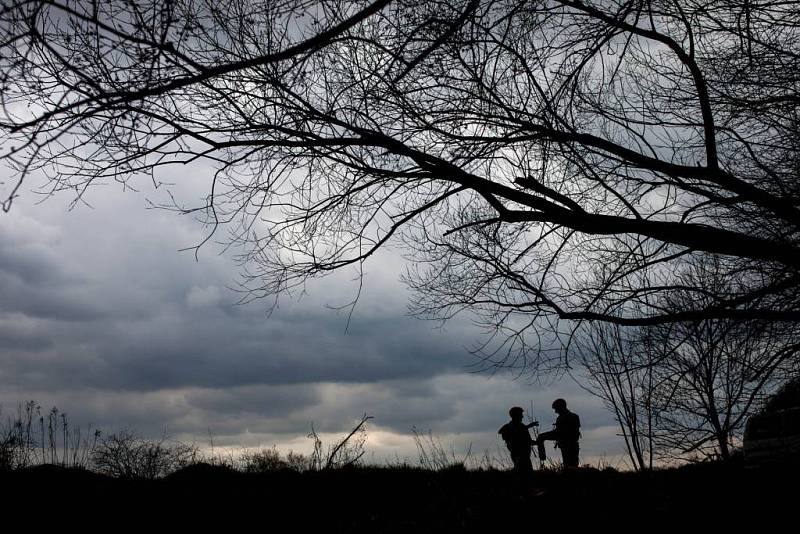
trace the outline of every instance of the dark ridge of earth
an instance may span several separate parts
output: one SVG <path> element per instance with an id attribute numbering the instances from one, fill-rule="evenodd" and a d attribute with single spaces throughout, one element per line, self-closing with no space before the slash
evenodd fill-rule
<path id="1" fill-rule="evenodd" d="M 118 480 L 84 470 L 41 466 L 0 474 L 0 507 L 7 527 L 19 520 L 26 530 L 113 531 L 213 531 L 311 532 L 534 532 L 542 528 L 572 531 L 572 527 L 646 531 L 676 526 L 689 532 L 700 531 L 702 526 L 732 526 L 735 532 L 754 522 L 756 532 L 770 532 L 769 524 L 782 524 L 782 532 L 796 532 L 800 521 L 800 465 L 746 467 L 740 463 L 707 463 L 643 473 L 630 473 L 584 468 L 568 472 L 538 472 L 523 481 L 510 472 L 451 470 L 436 472 L 410 468 L 364 468 L 302 473 L 287 471 L 247 474 L 205 464 L 191 466 L 160 480 Z"/>

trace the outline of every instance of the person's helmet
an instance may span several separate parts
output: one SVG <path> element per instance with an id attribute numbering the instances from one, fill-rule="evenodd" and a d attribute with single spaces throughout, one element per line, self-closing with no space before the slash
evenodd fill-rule
<path id="1" fill-rule="evenodd" d="M 561 398 L 557 398 L 552 404 L 552 409 L 557 410 L 565 409 L 567 408 L 567 404 L 565 400 Z"/>
<path id="2" fill-rule="evenodd" d="M 522 414 L 524 410 L 520 407 L 518 406 L 514 406 L 509 410 L 509 414 L 512 418 L 517 413 L 521 415 Z"/>

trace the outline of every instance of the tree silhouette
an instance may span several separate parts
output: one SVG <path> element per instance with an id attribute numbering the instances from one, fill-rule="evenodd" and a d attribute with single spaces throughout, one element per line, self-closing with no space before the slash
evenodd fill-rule
<path id="1" fill-rule="evenodd" d="M 649 327 L 623 327 L 619 325 L 600 322 L 594 322 L 582 329 L 573 348 L 577 354 L 575 360 L 580 363 L 585 376 L 578 382 L 585 390 L 601 400 L 608 410 L 614 415 L 632 467 L 637 471 L 652 470 L 655 457 L 658 452 L 654 446 L 654 420 L 657 413 L 652 401 L 657 387 L 655 378 L 661 367 L 653 349 L 653 337 Z"/>
<path id="2" fill-rule="evenodd" d="M 486 355 L 493 364 L 558 365 L 543 355 L 545 326 L 558 333 L 564 321 L 601 320 L 623 325 L 650 325 L 705 318 L 796 322 L 800 305 L 798 87 L 800 68 L 800 5 L 796 2 L 718 1 L 427 0 L 214 2 L 209 0 L 14 1 L 4 2 L 0 17 L 3 159 L 17 171 L 2 204 L 7 211 L 30 172 L 46 171 L 49 193 L 71 189 L 79 199 L 92 184 L 112 179 L 132 186 L 141 174 L 159 184 L 161 168 L 200 161 L 215 167 L 206 203 L 174 208 L 202 215 L 215 232 L 223 224 L 242 248 L 251 297 L 274 296 L 302 285 L 309 278 L 361 264 L 389 242 L 402 242 L 414 263 L 407 276 L 419 314 L 443 319 L 468 308 L 498 341 Z M 726 293 L 682 285 L 680 274 L 710 256 L 719 262 L 731 283 Z M 653 304 L 676 290 L 704 297 L 677 311 Z"/>
<path id="3" fill-rule="evenodd" d="M 637 327 L 623 327 L 613 324 L 596 322 L 581 328 L 573 345 L 576 362 L 580 364 L 585 375 L 584 388 L 602 400 L 615 416 L 634 468 L 640 470 L 651 468 L 654 457 L 663 460 L 713 458 L 729 459 L 740 444 L 748 417 L 758 412 L 765 400 L 780 385 L 798 374 L 796 356 L 799 345 L 794 325 L 757 320 L 706 319 Z M 707 262 L 684 274 L 682 280 L 686 287 L 705 287 L 712 293 L 725 293 L 727 281 L 717 262 Z M 662 305 L 666 309 L 680 310 L 689 307 L 698 297 L 689 291 L 674 291 Z"/>
<path id="4" fill-rule="evenodd" d="M 703 458 L 716 457 L 728 459 L 741 440 L 747 418 L 757 412 L 764 400 L 780 384 L 798 374 L 796 356 L 800 345 L 794 325 L 761 321 L 735 321 L 728 319 L 707 319 L 702 321 L 684 322 L 648 327 L 643 332 L 646 338 L 648 357 L 652 363 L 653 384 L 650 394 L 650 404 L 654 414 L 652 437 L 656 447 L 664 456 L 692 454 Z M 687 284 L 709 288 L 712 293 L 724 293 L 728 282 L 718 262 L 709 262 L 686 273 L 684 279 Z M 696 296 L 684 291 L 671 294 L 666 306 L 673 309 L 684 309 Z"/>

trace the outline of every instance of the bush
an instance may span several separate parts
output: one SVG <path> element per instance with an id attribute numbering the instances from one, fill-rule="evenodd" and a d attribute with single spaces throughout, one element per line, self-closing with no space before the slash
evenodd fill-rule
<path id="1" fill-rule="evenodd" d="M 163 439 L 158 441 L 147 440 L 126 431 L 107 436 L 95 450 L 93 456 L 94 467 L 101 473 L 114 477 L 152 479 L 160 478 L 199 461 L 199 451 L 195 446 Z"/>
<path id="2" fill-rule="evenodd" d="M 247 451 L 242 454 L 240 459 L 241 471 L 249 473 L 259 473 L 282 470 L 289 470 L 298 472 L 302 472 L 311 468 L 311 459 L 303 454 L 296 453 L 291 451 L 284 456 L 274 447 L 271 449 L 263 449 L 253 452 Z"/>

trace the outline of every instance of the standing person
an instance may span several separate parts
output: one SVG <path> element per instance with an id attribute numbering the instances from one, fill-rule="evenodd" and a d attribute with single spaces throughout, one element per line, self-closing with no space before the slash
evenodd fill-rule
<path id="1" fill-rule="evenodd" d="M 556 441 L 556 445 L 561 451 L 564 467 L 577 467 L 579 463 L 580 420 L 578 415 L 568 410 L 566 400 L 559 398 L 553 402 L 552 407 L 556 413 L 557 417 L 554 430 L 540 434 L 539 439 L 540 443 L 546 440 L 551 440 Z"/>
<path id="2" fill-rule="evenodd" d="M 514 471 L 518 473 L 529 473 L 533 471 L 531 460 L 531 446 L 536 443 L 531 437 L 528 429 L 534 426 L 538 426 L 538 422 L 533 422 L 529 424 L 523 423 L 523 408 L 516 406 L 509 410 L 511 421 L 502 426 L 498 432 L 502 437 L 510 453 L 514 466 Z"/>

